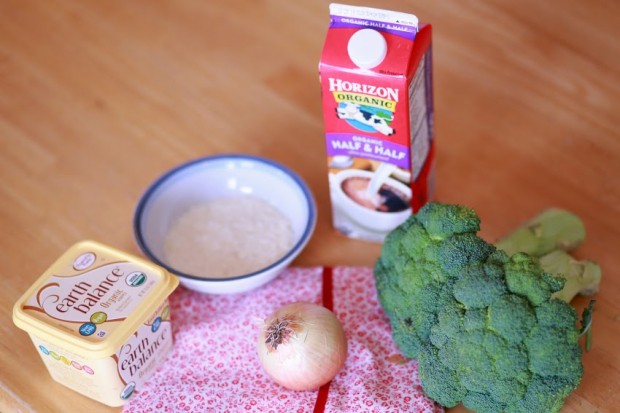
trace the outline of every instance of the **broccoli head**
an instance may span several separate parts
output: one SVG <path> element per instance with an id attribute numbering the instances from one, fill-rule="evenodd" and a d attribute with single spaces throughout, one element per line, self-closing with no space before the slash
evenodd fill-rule
<path id="1" fill-rule="evenodd" d="M 538 260 L 524 253 L 509 256 L 477 236 L 480 221 L 474 210 L 462 206 L 430 203 L 387 236 L 380 257 L 375 266 L 375 275 L 378 297 L 390 321 L 395 342 L 404 355 L 418 360 L 421 384 L 426 394 L 443 405 L 451 407 L 461 403 L 479 413 L 506 412 L 558 412 L 566 397 L 579 385 L 582 375 L 581 348 L 578 342 L 577 313 L 571 306 L 552 296 L 564 286 L 564 280 L 543 271 Z"/>

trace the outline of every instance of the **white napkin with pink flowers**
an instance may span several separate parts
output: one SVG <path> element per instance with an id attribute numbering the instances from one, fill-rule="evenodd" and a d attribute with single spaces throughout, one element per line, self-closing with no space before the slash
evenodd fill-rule
<path id="1" fill-rule="evenodd" d="M 127 413 L 160 412 L 342 412 L 403 412 L 434 413 L 443 412 L 443 408 L 424 396 L 417 375 L 417 364 L 402 357 L 393 342 L 387 318 L 377 300 L 372 268 L 344 267 L 326 268 L 288 268 L 278 278 L 261 288 L 248 293 L 233 295 L 205 295 L 180 287 L 170 296 L 175 347 L 158 371 L 132 397 L 122 410 Z M 280 306 L 294 301 L 307 301 L 330 306 L 343 325 L 348 341 L 348 356 L 344 366 L 330 384 L 313 391 L 290 391 L 276 384 L 262 370 L 256 351 L 256 342 L 261 321 Z"/>

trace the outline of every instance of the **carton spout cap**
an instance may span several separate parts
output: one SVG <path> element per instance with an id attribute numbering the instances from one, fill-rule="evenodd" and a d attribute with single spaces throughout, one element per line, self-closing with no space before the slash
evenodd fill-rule
<path id="1" fill-rule="evenodd" d="M 353 34 L 349 40 L 347 49 L 349 57 L 355 65 L 363 69 L 370 69 L 379 65 L 385 58 L 387 51 L 387 42 L 381 33 L 373 29 L 366 28 L 358 31 Z"/>

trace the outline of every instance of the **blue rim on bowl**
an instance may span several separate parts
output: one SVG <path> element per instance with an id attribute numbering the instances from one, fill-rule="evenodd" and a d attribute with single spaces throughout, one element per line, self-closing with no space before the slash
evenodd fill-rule
<path id="1" fill-rule="evenodd" d="M 140 199 L 134 212 L 133 225 L 135 239 L 142 252 L 152 261 L 179 277 L 197 281 L 222 282 L 245 279 L 270 270 L 288 260 L 299 253 L 308 242 L 314 230 L 316 223 L 316 206 L 314 198 L 309 188 L 303 179 L 296 173 L 284 165 L 269 159 L 258 156 L 232 153 L 208 156 L 202 157 L 182 164 L 169 170 L 162 175 L 148 187 Z M 214 278 L 191 275 L 175 269 L 156 256 L 146 242 L 143 235 L 142 219 L 146 208 L 151 198 L 162 185 L 175 175 L 200 163 L 227 159 L 234 161 L 247 161 L 261 163 L 279 170 L 292 179 L 303 193 L 308 211 L 308 215 L 305 227 L 299 239 L 289 250 L 286 254 L 276 261 L 269 265 L 253 272 L 237 276 L 222 278 Z"/>

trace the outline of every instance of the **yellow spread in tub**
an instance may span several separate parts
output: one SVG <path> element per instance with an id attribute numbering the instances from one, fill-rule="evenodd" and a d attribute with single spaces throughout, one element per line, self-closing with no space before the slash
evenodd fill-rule
<path id="1" fill-rule="evenodd" d="M 173 343 L 168 297 L 178 285 L 178 278 L 149 262 L 93 241 L 82 241 L 69 248 L 20 298 L 13 308 L 13 322 L 28 333 L 51 375 L 55 380 L 93 399 L 111 406 L 121 406 L 158 367 L 164 360 Z"/>

